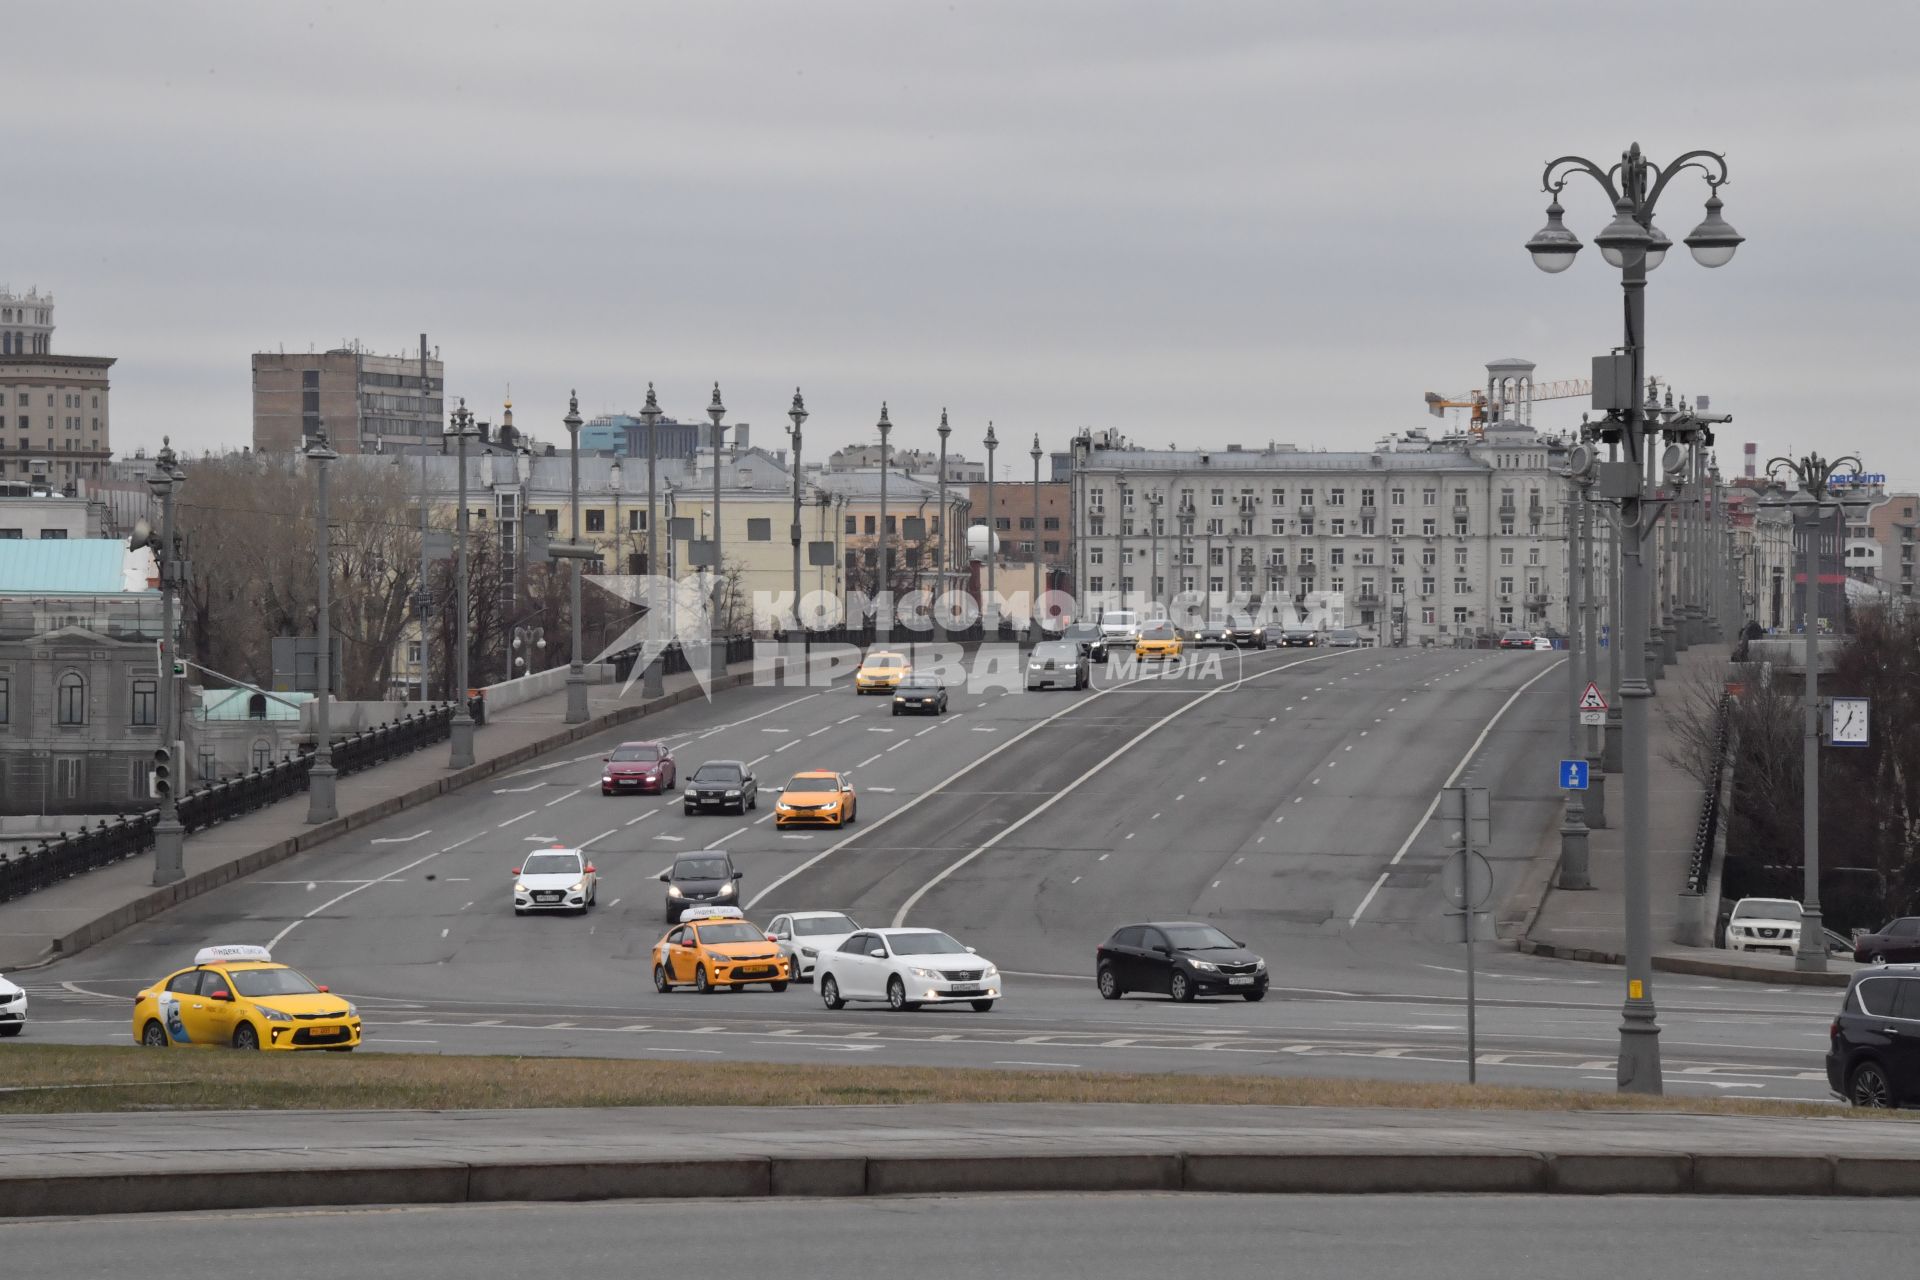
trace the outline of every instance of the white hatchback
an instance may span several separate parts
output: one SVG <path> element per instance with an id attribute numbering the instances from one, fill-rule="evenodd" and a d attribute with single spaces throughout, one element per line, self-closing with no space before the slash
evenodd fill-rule
<path id="1" fill-rule="evenodd" d="M 864 929 L 851 935 L 839 948 L 818 957 L 817 981 L 822 1003 L 835 1011 L 850 1001 L 884 1001 L 897 1011 L 912 1011 L 926 1004 L 968 1002 L 975 1011 L 987 1012 L 1001 995 L 1001 975 L 995 966 L 946 934 L 925 928 Z"/>
<path id="2" fill-rule="evenodd" d="M 584 913 L 594 905 L 597 895 L 597 871 L 580 849 L 556 846 L 527 854 L 521 866 L 514 868 L 513 904 L 516 916 L 532 911 L 569 911 Z"/>
<path id="3" fill-rule="evenodd" d="M 22 988 L 0 976 L 0 1036 L 18 1036 L 26 1024 L 28 1009 L 28 997 Z"/>

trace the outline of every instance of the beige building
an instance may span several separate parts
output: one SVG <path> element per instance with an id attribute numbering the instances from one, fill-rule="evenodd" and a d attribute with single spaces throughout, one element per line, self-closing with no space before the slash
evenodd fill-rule
<path id="1" fill-rule="evenodd" d="M 53 353 L 54 297 L 31 290 L 22 295 L 0 287 L 0 481 L 62 491 L 82 480 L 98 480 L 110 456 L 109 369 L 116 361 L 111 357 L 64 355 Z"/>
<path id="2" fill-rule="evenodd" d="M 320 353 L 256 353 L 251 357 L 253 396 L 253 447 L 257 452 L 282 453 L 305 447 L 324 420 L 331 444 L 340 454 L 369 454 L 415 446 L 437 447 L 444 427 L 444 366 L 435 352 L 378 356 L 357 343 Z"/>

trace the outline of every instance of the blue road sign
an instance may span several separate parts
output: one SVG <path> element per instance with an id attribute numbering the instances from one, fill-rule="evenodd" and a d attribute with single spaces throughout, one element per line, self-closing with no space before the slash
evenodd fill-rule
<path id="1" fill-rule="evenodd" d="M 1610 626 L 1602 624 L 1599 628 L 1598 644 L 1602 649 L 1607 648 L 1610 644 Z"/>
<path id="2" fill-rule="evenodd" d="M 1561 760 L 1559 767 L 1559 784 L 1562 790 L 1588 790 L 1588 762 L 1580 759 Z"/>

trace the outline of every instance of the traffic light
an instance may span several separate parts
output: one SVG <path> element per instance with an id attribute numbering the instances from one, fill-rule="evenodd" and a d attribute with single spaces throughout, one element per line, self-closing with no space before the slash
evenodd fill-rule
<path id="1" fill-rule="evenodd" d="M 153 795 L 157 798 L 164 799 L 171 793 L 172 787 L 170 764 L 171 753 L 167 747 L 156 748 L 153 754 L 152 785 Z"/>

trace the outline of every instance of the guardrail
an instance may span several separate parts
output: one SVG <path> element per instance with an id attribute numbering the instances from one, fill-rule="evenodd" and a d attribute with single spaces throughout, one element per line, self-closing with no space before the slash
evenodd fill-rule
<path id="1" fill-rule="evenodd" d="M 120 817 L 41 841 L 38 847 L 9 856 L 0 853 L 0 902 L 8 901 L 79 875 L 143 853 L 152 848 L 158 809 Z M 183 793 L 176 804 L 179 820 L 188 832 L 199 831 L 306 791 L 313 758 L 310 749 L 299 755 Z M 332 760 L 341 776 L 370 768 L 448 738 L 454 709 L 450 705 L 415 713 L 340 740 L 333 745 Z"/>
<path id="2" fill-rule="evenodd" d="M 1723 693 L 1716 708 L 1716 729 L 1711 782 L 1704 787 L 1700 812 L 1690 854 L 1686 880 L 1686 893 L 1703 894 L 1707 888 L 1716 836 L 1722 819 L 1720 778 L 1726 763 L 1730 738 L 1730 718 L 1731 696 Z"/>

